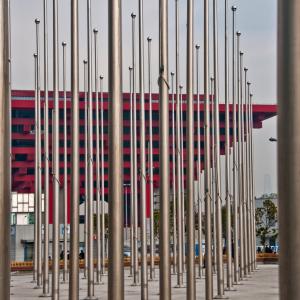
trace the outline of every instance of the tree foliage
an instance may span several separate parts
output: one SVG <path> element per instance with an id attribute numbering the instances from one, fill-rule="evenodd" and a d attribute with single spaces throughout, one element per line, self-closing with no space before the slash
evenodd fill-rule
<path id="1" fill-rule="evenodd" d="M 265 248 L 267 240 L 268 239 L 273 239 L 277 237 L 278 233 L 276 226 L 276 225 L 278 221 L 278 213 L 276 205 L 269 199 L 267 199 L 263 201 L 263 206 L 258 208 L 256 208 L 256 233 L 259 238 L 260 238 L 261 243 Z"/>

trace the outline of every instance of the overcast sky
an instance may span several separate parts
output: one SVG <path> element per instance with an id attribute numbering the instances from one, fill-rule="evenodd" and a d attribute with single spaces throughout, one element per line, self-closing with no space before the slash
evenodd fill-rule
<path id="1" fill-rule="evenodd" d="M 234 5 L 238 6 L 237 17 L 237 29 L 242 32 L 241 43 L 241 48 L 245 53 L 244 63 L 249 69 L 249 79 L 252 83 L 255 103 L 276 104 L 276 19 L 277 9 L 275 0 L 242 0 L 240 1 L 228 1 L 229 5 Z M 34 89 L 34 83 L 33 54 L 35 50 L 35 18 L 43 19 L 43 0 L 11 0 L 12 14 L 12 83 L 14 89 Z M 255 179 L 256 195 L 277 191 L 276 144 L 268 141 L 269 137 L 276 137 L 276 117 L 263 123 L 264 129 L 254 130 L 255 156 Z M 104 86 L 107 87 L 107 4 L 109 0 L 92 0 L 92 26 L 99 29 L 100 57 L 100 71 L 104 76 Z M 128 68 L 131 63 L 131 12 L 138 12 L 138 0 L 123 0 L 122 24 L 123 34 L 123 91 L 129 91 Z M 157 70 L 153 67 L 153 88 L 157 91 L 158 55 L 158 0 L 144 0 L 145 44 L 147 36 L 152 36 L 152 55 L 153 61 L 152 65 L 157 66 Z M 59 42 L 66 41 L 69 45 L 70 39 L 70 0 L 59 0 Z M 185 87 L 186 1 L 179 0 L 180 10 L 180 74 L 181 82 Z M 170 0 L 169 5 L 169 71 L 175 71 L 175 58 L 174 54 L 175 40 L 175 0 Z M 224 1 L 219 1 L 219 42 L 220 80 L 224 74 L 224 48 Z M 199 43 L 202 56 L 203 34 L 203 0 L 199 1 L 195 0 L 195 43 Z M 86 58 L 86 0 L 79 0 L 80 8 L 80 61 Z M 49 6 L 49 51 L 50 77 L 51 79 L 52 49 L 52 1 L 48 0 Z M 223 87 L 221 84 L 220 89 L 220 101 L 224 100 Z M 231 39 L 231 10 L 229 24 L 230 30 L 229 39 Z M 201 82 L 203 77 L 203 72 L 201 72 Z M 81 90 L 83 84 L 81 75 Z M 50 88 L 52 84 L 50 79 Z"/>

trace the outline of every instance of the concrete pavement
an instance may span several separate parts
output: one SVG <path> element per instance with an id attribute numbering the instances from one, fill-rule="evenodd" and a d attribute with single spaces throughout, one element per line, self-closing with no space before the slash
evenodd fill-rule
<path id="1" fill-rule="evenodd" d="M 275 300 L 279 299 L 278 274 L 278 265 L 258 265 L 259 269 L 239 285 L 235 287 L 236 291 L 226 292 L 226 296 L 230 299 L 247 300 Z M 11 281 L 11 300 L 26 300 L 28 299 L 37 300 L 42 293 L 42 289 L 34 289 L 34 285 L 32 282 L 32 274 L 26 274 L 12 274 Z M 125 275 L 125 299 L 136 300 L 140 299 L 140 286 L 131 286 L 132 282 L 132 278 L 128 277 L 130 271 L 126 270 Z M 175 288 L 176 282 L 176 276 L 172 274 L 172 299 L 179 300 L 185 299 L 186 292 L 184 288 L 179 289 Z M 103 276 L 104 285 L 95 285 L 95 296 L 99 299 L 107 299 L 107 275 Z M 158 291 L 159 287 L 159 282 L 156 280 L 149 283 L 149 299 L 159 299 Z M 196 283 L 197 295 L 197 299 L 205 299 L 204 295 L 205 283 L 204 279 L 197 279 Z M 80 283 L 81 287 L 80 292 L 80 299 L 84 299 L 86 296 L 86 281 L 81 273 L 80 278 Z M 68 288 L 68 284 L 60 284 L 60 299 L 64 300 L 69 298 L 67 296 Z M 158 269 L 156 269 L 156 276 L 158 276 Z M 216 280 L 216 276 L 214 276 L 214 280 Z M 213 285 L 216 289 L 216 284 Z"/>

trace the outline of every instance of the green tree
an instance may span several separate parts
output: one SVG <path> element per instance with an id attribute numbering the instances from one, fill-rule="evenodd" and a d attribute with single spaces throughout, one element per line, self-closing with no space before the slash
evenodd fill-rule
<path id="1" fill-rule="evenodd" d="M 276 205 L 269 199 L 267 199 L 263 201 L 263 206 L 258 208 L 256 208 L 256 235 L 260 238 L 261 244 L 265 247 L 266 245 L 267 239 L 276 239 L 278 232 L 276 228 L 275 227 L 278 221 L 278 213 Z"/>

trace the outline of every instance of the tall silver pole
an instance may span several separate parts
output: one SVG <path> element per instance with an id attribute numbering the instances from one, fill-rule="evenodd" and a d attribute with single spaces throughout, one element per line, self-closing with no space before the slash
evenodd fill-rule
<path id="1" fill-rule="evenodd" d="M 224 278 L 223 259 L 222 226 L 222 215 L 221 208 L 222 210 L 221 187 L 221 182 L 220 178 L 221 174 L 220 165 L 220 130 L 219 97 L 219 72 L 218 37 L 218 31 L 217 0 L 213 0 L 213 32 L 214 74 L 214 100 L 215 98 L 214 112 L 215 120 L 214 118 L 215 126 L 215 185 L 216 207 L 216 238 L 215 245 L 217 253 L 217 285 L 218 289 L 217 291 L 219 297 L 224 295 Z"/>
<path id="2" fill-rule="evenodd" d="M 194 89 L 194 61 L 193 57 L 194 41 L 194 0 L 188 0 L 187 3 L 187 111 L 187 163 L 187 219 L 186 217 L 187 223 L 187 287 L 186 291 L 187 299 L 196 299 L 195 274 L 195 235 L 194 200 Z"/>
<path id="3" fill-rule="evenodd" d="M 128 187 L 129 186 L 125 185 L 125 204 L 124 202 L 125 208 L 125 243 L 127 242 L 128 234 L 127 235 L 128 231 L 127 233 L 128 223 L 128 205 L 127 201 L 128 199 L 128 195 L 127 190 L 128 192 Z"/>
<path id="4" fill-rule="evenodd" d="M 237 138 L 237 120 L 236 115 L 237 117 L 236 102 L 236 70 L 235 66 L 236 62 L 235 39 L 235 13 L 237 9 L 235 5 L 231 7 L 232 13 L 232 95 L 233 115 L 232 119 L 233 125 L 233 163 L 232 168 L 233 176 L 232 174 L 233 181 L 232 186 L 233 208 L 234 221 L 233 222 L 234 247 L 233 249 L 234 269 L 234 273 L 233 280 L 235 284 L 238 283 L 239 275 L 239 259 L 238 250 L 239 252 L 238 243 L 238 199 L 236 191 L 237 175 L 236 176 L 237 170 L 236 156 Z"/>
<path id="5" fill-rule="evenodd" d="M 139 280 L 138 251 L 138 207 L 137 203 L 138 199 L 137 186 L 137 128 L 137 111 L 136 88 L 136 62 L 135 54 L 136 56 L 135 49 L 135 20 L 136 16 L 133 12 L 131 15 L 132 21 L 132 69 L 133 67 L 132 76 L 132 81 L 133 87 L 132 85 L 133 101 L 133 160 L 134 164 L 133 169 L 133 177 L 134 183 L 133 181 L 134 204 L 133 210 L 134 218 L 133 220 L 134 224 L 134 235 L 133 233 L 134 241 L 134 245 L 132 253 L 133 254 L 134 266 L 133 283 L 134 285 L 138 284 Z"/>
<path id="6" fill-rule="evenodd" d="M 95 67 L 94 71 L 95 89 L 96 114 L 96 208 L 97 214 L 96 212 L 97 224 L 97 272 L 96 281 L 98 285 L 102 281 L 101 270 L 101 226 L 100 203 L 100 192 L 101 194 L 100 187 L 100 148 L 99 141 L 100 143 L 99 120 L 99 97 L 98 90 L 99 86 L 98 63 L 98 40 L 97 42 L 98 35 L 98 31 L 95 27 L 93 30 L 94 36 L 94 61 Z"/>
<path id="7" fill-rule="evenodd" d="M 205 248 L 206 258 L 205 265 L 206 263 L 205 273 L 206 277 L 205 284 L 205 296 L 206 300 L 212 300 L 213 296 L 212 266 L 212 256 L 211 249 L 212 251 L 211 235 L 212 231 L 211 220 L 211 197 L 210 174 L 210 110 L 209 87 L 209 42 L 208 38 L 209 30 L 209 19 L 208 0 L 204 0 L 204 67 L 204 99 L 205 103 L 204 116 L 204 127 L 205 141 L 204 145 L 205 147 L 204 162 L 205 164 L 204 173 L 205 211 L 206 218 L 205 219 Z"/>
<path id="8" fill-rule="evenodd" d="M 109 239 L 108 264 L 109 262 L 108 281 L 108 299 L 120 300 L 124 299 L 124 280 L 123 257 L 123 166 L 123 144 L 119 141 L 123 140 L 122 132 L 123 130 L 123 120 L 122 116 L 123 112 L 122 85 L 122 49 L 121 10 L 121 0 L 111 0 L 108 5 L 109 51 L 109 59 L 108 63 L 109 67 L 109 90 L 111 102 L 109 102 L 109 118 L 110 122 L 109 131 L 109 147 L 110 151 L 109 162 L 109 197 L 110 201 L 109 206 L 109 231 L 110 235 Z"/>
<path id="9" fill-rule="evenodd" d="M 9 20 L 8 13 L 8 0 L 0 0 L 0 42 L 2 46 L 0 52 L 0 90 L 1 94 L 0 107 L 0 145 L 1 149 L 0 156 L 0 208 L 1 215 L 0 220 L 0 227 L 1 231 L 0 240 L 1 257 L 0 262 L 0 299 L 10 299 L 10 270 L 9 245 L 8 241 L 10 236 L 10 201 L 6 201 L 10 196 L 10 178 L 11 174 L 10 165 L 10 146 L 8 142 L 10 135 L 9 108 L 10 106 L 7 99 L 10 99 L 9 76 L 9 41 L 8 24 Z"/>
<path id="10" fill-rule="evenodd" d="M 253 221 L 253 225 L 252 223 L 253 229 L 253 268 L 255 271 L 256 267 L 256 232 L 255 213 L 256 211 L 254 189 L 254 173 L 253 154 L 253 150 L 254 152 L 253 145 L 253 125 L 254 127 L 253 118 L 253 95 L 251 92 L 250 97 L 250 126 L 251 132 L 250 137 L 251 135 L 250 149 L 251 157 L 250 155 L 251 173 L 251 198 L 253 209 L 252 215 Z"/>
<path id="11" fill-rule="evenodd" d="M 59 70 L 58 61 L 59 57 L 58 40 L 58 0 L 53 0 L 53 88 L 54 110 L 54 114 L 53 141 L 54 143 L 52 148 L 53 150 L 53 218 L 53 242 L 52 257 L 53 255 L 52 264 L 52 300 L 59 300 L 59 245 L 60 238 L 59 225 L 59 196 L 60 190 L 59 167 L 59 74 Z"/>
<path id="12" fill-rule="evenodd" d="M 246 143 L 245 138 L 247 134 L 246 129 L 246 113 L 247 91 L 247 73 L 248 69 L 247 68 L 243 68 L 244 72 L 244 79 L 243 83 L 244 89 L 244 101 L 242 107 L 242 131 L 243 137 L 242 135 L 243 157 L 243 178 L 244 194 L 243 192 L 244 198 L 244 247 L 245 251 L 244 254 L 245 264 L 245 268 L 244 272 L 246 277 L 248 274 L 248 270 L 249 264 L 248 257 L 249 249 L 248 228 L 248 204 L 247 183 L 247 154 Z"/>
<path id="13" fill-rule="evenodd" d="M 87 285 L 87 298 L 89 299 L 94 297 L 94 279 L 93 246 L 93 215 L 94 217 L 93 208 L 94 198 L 93 171 L 93 167 L 94 163 L 93 158 L 93 111 L 92 88 L 92 42 L 91 9 L 91 0 L 87 0 L 87 34 L 88 62 L 87 66 L 88 70 L 87 74 L 88 88 L 88 110 L 87 114 L 88 118 L 88 141 L 87 145 L 88 157 L 88 178 L 87 182 L 88 196 L 88 216 L 87 220 L 88 226 L 88 255 L 87 260 L 88 260 Z"/>
<path id="14" fill-rule="evenodd" d="M 37 105 L 36 128 L 36 132 L 35 132 L 37 139 L 36 138 L 37 146 L 36 144 L 37 158 L 37 189 L 36 208 L 37 212 L 36 216 L 37 216 L 36 224 L 37 230 L 37 264 L 37 284 L 36 288 L 41 288 L 42 284 L 42 205 L 41 201 L 42 191 L 42 182 L 41 180 L 42 176 L 41 153 L 41 106 L 40 73 L 40 53 L 39 30 L 40 19 L 35 19 L 36 29 L 36 56 L 37 54 L 36 63 L 37 61 L 36 70 L 37 97 Z"/>
<path id="15" fill-rule="evenodd" d="M 238 138 L 239 142 L 238 149 L 238 160 L 239 182 L 238 186 L 239 192 L 239 227 L 240 249 L 240 279 L 242 280 L 244 277 L 244 237 L 243 232 L 244 234 L 243 212 L 243 177 L 242 172 L 243 174 L 242 161 L 242 92 L 241 85 L 243 75 L 242 71 L 242 56 L 240 50 L 239 52 L 240 46 L 240 34 L 238 31 L 237 35 L 238 39 L 237 44 L 237 51 L 239 51 L 237 54 L 238 61 L 237 65 L 238 83 Z"/>
<path id="16" fill-rule="evenodd" d="M 176 274 L 177 262 L 177 241 L 176 210 L 176 177 L 175 172 L 176 174 L 176 168 L 175 157 L 176 159 L 175 150 L 175 106 L 174 85 L 174 77 L 175 73 L 171 71 L 171 83 L 172 105 L 172 199 L 173 211 L 172 209 L 173 215 L 172 214 L 173 220 L 172 219 L 173 228 L 173 247 L 172 251 L 173 255 L 173 274 Z"/>
<path id="17" fill-rule="evenodd" d="M 79 172 L 79 101 L 79 56 L 78 29 L 78 0 L 72 0 L 71 3 L 71 92 L 72 96 L 71 109 L 71 121 L 72 119 L 71 134 L 72 137 L 71 142 L 71 191 L 70 230 L 70 268 L 69 291 L 69 299 L 79 300 L 79 259 L 78 255 L 79 247 L 79 202 L 80 192 L 79 187 L 80 183 Z"/>
<path id="18" fill-rule="evenodd" d="M 182 261 L 182 270 L 184 273 L 185 269 L 185 243 L 186 245 L 185 236 L 185 228 L 186 230 L 185 221 L 185 184 L 184 159 L 184 148 L 183 129 L 184 125 L 183 116 L 183 94 L 182 89 L 183 91 L 183 86 L 181 85 L 179 86 L 180 94 L 180 158 L 181 168 L 180 166 L 181 174 L 181 211 L 182 219 L 181 217 L 182 223 L 182 247 L 182 256 L 183 254 Z"/>
<path id="19" fill-rule="evenodd" d="M 150 176 L 150 279 L 153 280 L 155 276 L 154 253 L 154 249 L 155 245 L 154 240 L 154 199 L 153 194 L 154 196 L 153 186 L 154 182 L 153 181 L 153 140 L 152 117 L 152 79 L 151 81 L 152 75 L 152 70 L 151 66 L 152 62 L 151 55 L 151 40 L 153 40 L 149 37 L 147 38 L 148 44 L 148 82 L 149 104 L 149 156 L 150 164 L 149 162 Z"/>
<path id="20" fill-rule="evenodd" d="M 247 85 L 245 91 L 246 89 L 245 96 L 245 113 L 246 121 L 245 119 L 246 133 L 246 180 L 247 204 L 246 202 L 247 208 L 247 230 L 248 250 L 248 254 L 247 258 L 248 262 L 248 274 L 252 273 L 251 272 L 252 258 L 251 259 L 252 253 L 252 231 L 251 208 L 252 210 L 250 191 L 250 161 L 249 156 L 250 158 L 249 143 L 250 139 L 249 134 L 250 133 L 249 126 L 249 112 L 250 90 L 250 84 L 251 84 L 248 80 L 246 83 Z"/>
<path id="21" fill-rule="evenodd" d="M 130 247 L 131 251 L 130 260 L 130 276 L 133 276 L 134 260 L 133 260 L 134 238 L 133 236 L 134 226 L 133 222 L 134 218 L 133 205 L 134 207 L 133 180 L 134 182 L 133 169 L 133 129 L 133 104 L 132 83 L 132 72 L 133 68 L 129 66 L 129 74 L 130 88 L 129 86 L 130 94 L 130 150 L 131 148 L 130 155 Z M 151 265 L 150 263 L 150 267 L 151 269 Z M 151 230 L 150 233 L 151 235 Z"/>
<path id="22" fill-rule="evenodd" d="M 219 113 L 219 73 L 218 50 L 218 27 L 217 4 L 217 0 L 213 0 L 213 34 L 214 76 L 214 97 L 215 101 L 214 110 L 215 134 L 215 185 L 216 207 L 216 240 L 215 244 L 217 253 L 217 292 L 219 297 L 224 295 L 224 274 L 223 263 L 222 222 L 222 215 L 221 208 L 222 210 L 221 187 L 221 182 L 220 178 L 221 174 L 220 169 L 220 136 Z"/>
<path id="23" fill-rule="evenodd" d="M 182 244 L 183 240 L 182 211 L 182 197 L 181 197 L 183 186 L 182 188 L 181 171 L 181 138 L 180 129 L 181 131 L 180 122 L 180 94 L 179 88 L 180 80 L 179 57 L 179 8 L 178 1 L 180 0 L 175 0 L 176 28 L 176 73 L 176 134 L 176 181 L 177 187 L 176 191 L 177 197 L 177 232 L 178 248 L 177 271 L 177 287 L 183 287 L 183 267 L 182 269 L 183 261 L 183 249 Z"/>
<path id="24" fill-rule="evenodd" d="M 229 86 L 228 77 L 229 73 L 228 62 L 228 0 L 225 0 L 225 61 L 225 74 L 224 78 L 225 90 L 225 156 L 226 154 L 225 163 L 225 191 L 226 213 L 226 236 L 227 244 L 226 242 L 227 265 L 227 288 L 229 291 L 232 287 L 232 247 L 231 224 L 231 198 L 230 175 L 230 133 L 229 126 L 230 128 L 229 107 Z"/>
<path id="25" fill-rule="evenodd" d="M 67 106 L 66 83 L 66 48 L 67 44 L 66 42 L 62 42 L 63 54 L 63 88 L 64 110 L 64 182 L 63 188 L 64 196 L 64 232 L 63 253 L 64 253 L 63 260 L 64 265 L 63 266 L 63 282 L 67 281 L 68 264 L 67 255 L 67 246 L 68 240 L 67 227 L 67 213 L 68 207 L 67 209 L 68 201 L 68 173 L 67 150 Z"/>
<path id="26" fill-rule="evenodd" d="M 147 264 L 147 255 L 146 216 L 146 182 L 147 178 L 146 171 L 146 153 L 145 148 L 146 144 L 145 135 L 145 106 L 144 83 L 144 41 L 143 0 L 139 0 L 139 81 L 140 103 L 140 175 L 140 217 L 141 251 L 141 299 L 148 299 L 148 287 Z"/>
<path id="27" fill-rule="evenodd" d="M 241 108 L 240 112 L 241 116 L 241 125 L 240 129 L 241 133 L 241 190 L 242 212 L 242 232 L 243 252 L 244 266 L 243 271 L 245 276 L 247 276 L 247 270 L 246 272 L 247 266 L 247 254 L 246 233 L 246 211 L 245 190 L 245 179 L 244 146 L 244 110 L 243 89 L 243 81 L 244 83 L 243 76 L 243 71 L 244 67 L 243 62 L 243 57 L 244 53 L 240 51 L 240 95 L 241 103 L 240 101 Z"/>
<path id="28" fill-rule="evenodd" d="M 35 200 L 34 205 L 35 209 L 34 210 L 34 220 L 35 218 L 34 227 L 34 242 L 33 263 L 33 283 L 37 283 L 37 274 L 38 248 L 38 242 L 37 244 L 38 236 L 38 148 L 37 150 L 38 146 L 37 123 L 37 97 L 38 93 L 37 88 L 37 54 L 35 53 L 33 54 L 34 58 L 34 77 L 35 99 L 35 122 L 34 126 L 35 142 L 35 170 L 34 197 Z"/>
<path id="29" fill-rule="evenodd" d="M 43 3 L 44 27 L 44 245 L 43 268 L 43 296 L 49 296 L 49 109 L 48 86 L 48 0 L 44 0 Z"/>
<path id="30" fill-rule="evenodd" d="M 160 160 L 160 233 L 159 238 L 160 242 L 159 246 L 160 250 L 160 300 L 166 300 L 171 299 L 170 256 L 170 219 L 169 214 L 170 210 L 169 195 L 169 116 L 168 73 L 169 75 L 168 66 L 168 0 L 160 0 L 159 3 L 159 102 L 160 116 L 159 123 L 160 135 L 159 142 L 160 148 L 159 150 Z"/>
<path id="31" fill-rule="evenodd" d="M 198 45 L 195 46 L 196 50 L 196 83 L 197 105 L 197 160 L 197 169 L 198 191 L 197 195 L 198 209 L 198 245 L 199 253 L 198 258 L 199 262 L 198 269 L 198 278 L 202 279 L 202 263 L 203 265 L 202 258 L 203 253 L 202 248 L 202 209 L 201 186 L 201 119 L 200 117 L 201 113 L 200 102 L 199 79 L 199 68 L 200 54 L 200 50 L 199 52 L 200 46 Z"/>
<path id="32" fill-rule="evenodd" d="M 103 83 L 104 77 L 100 75 L 100 86 L 101 116 L 101 274 L 103 275 L 105 272 L 105 256 L 106 258 L 105 251 L 105 209 L 104 205 L 105 199 L 105 164 L 104 157 L 105 159 L 104 150 L 105 152 L 104 145 L 104 106 L 103 87 Z"/>
<path id="33" fill-rule="evenodd" d="M 216 178 L 215 171 L 216 167 L 215 152 L 216 145 L 215 140 L 215 116 L 214 111 L 216 103 L 215 102 L 216 98 L 214 96 L 215 92 L 214 91 L 214 77 L 210 77 L 210 84 L 211 106 L 211 159 L 211 180 L 212 212 L 212 243 L 213 259 L 212 264 L 213 268 L 213 272 L 216 273 L 217 250 L 216 243 L 216 235 L 217 237 L 216 230 L 216 193 L 215 184 Z"/>
<path id="34" fill-rule="evenodd" d="M 83 60 L 84 68 L 84 130 L 85 160 L 84 168 L 85 172 L 85 181 L 84 185 L 85 189 L 84 188 L 85 193 L 84 212 L 84 243 L 85 247 L 84 266 L 84 278 L 88 277 L 87 276 L 88 264 L 88 221 L 87 223 L 88 215 L 88 191 L 87 187 L 88 177 L 88 153 L 87 149 L 88 137 L 88 119 L 87 108 L 88 110 L 87 103 L 87 60 Z"/>

